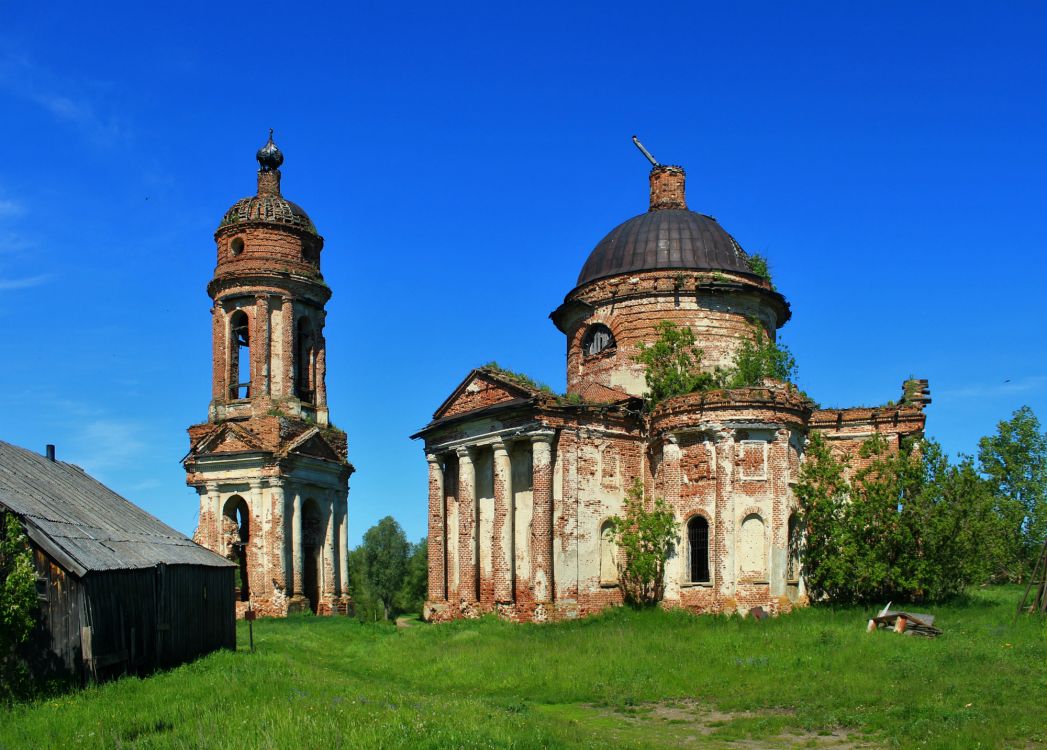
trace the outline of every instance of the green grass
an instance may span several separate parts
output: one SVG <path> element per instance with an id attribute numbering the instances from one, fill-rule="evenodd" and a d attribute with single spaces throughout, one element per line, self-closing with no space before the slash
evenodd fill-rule
<path id="1" fill-rule="evenodd" d="M 214 747 L 219 748 L 352 747 L 450 748 L 455 747 L 842 747 L 859 746 L 953 748 L 1047 746 L 1047 621 L 1025 615 L 1012 622 L 1019 589 L 1004 587 L 974 592 L 962 602 L 931 608 L 945 633 L 935 641 L 864 630 L 870 610 L 814 608 L 762 622 L 747 619 L 619 610 L 586 620 L 545 626 L 516 625 L 491 619 L 434 626 L 416 623 L 404 629 L 308 616 L 255 623 L 256 653 L 246 651 L 246 625 L 239 628 L 240 651 L 217 654 L 151 678 L 121 680 L 0 713 L 0 748 Z"/>

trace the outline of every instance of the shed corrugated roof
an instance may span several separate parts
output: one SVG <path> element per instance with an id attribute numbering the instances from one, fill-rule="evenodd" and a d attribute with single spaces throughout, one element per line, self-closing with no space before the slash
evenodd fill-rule
<path id="1" fill-rule="evenodd" d="M 160 563 L 219 567 L 233 565 L 229 561 L 199 545 L 108 488 L 77 467 L 0 441 L 0 503 L 22 519 L 32 539 L 62 564 L 73 568 L 70 572 L 80 575 L 93 571 L 154 567 Z"/>

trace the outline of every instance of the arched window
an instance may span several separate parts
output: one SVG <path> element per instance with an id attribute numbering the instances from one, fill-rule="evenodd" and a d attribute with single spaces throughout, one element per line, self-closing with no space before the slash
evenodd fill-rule
<path id="1" fill-rule="evenodd" d="M 297 348 L 296 353 L 296 394 L 300 400 L 310 403 L 315 403 L 315 343 L 311 324 L 309 318 L 302 317 L 298 319 L 296 335 Z"/>
<path id="2" fill-rule="evenodd" d="M 613 335 L 610 329 L 604 324 L 593 324 L 587 331 L 583 340 L 583 351 L 586 356 L 591 356 L 615 347 L 616 343 Z"/>
<path id="3" fill-rule="evenodd" d="M 238 495 L 234 495 L 227 500 L 224 507 L 225 527 L 228 543 L 228 558 L 237 564 L 236 577 L 236 591 L 238 598 L 242 601 L 249 601 L 250 593 L 248 573 L 248 545 L 250 538 L 250 530 L 249 511 L 246 501 Z"/>
<path id="4" fill-rule="evenodd" d="M 251 373 L 250 364 L 250 331 L 249 318 L 243 310 L 237 310 L 230 318 L 230 341 L 231 345 L 230 360 L 231 365 L 230 392 L 230 399 L 243 399 L 250 398 Z"/>
<path id="5" fill-rule="evenodd" d="M 788 552 L 786 574 L 786 578 L 788 582 L 797 582 L 799 578 L 800 562 L 801 530 L 796 514 L 794 512 L 788 519 L 787 533 L 788 539 Z"/>
<path id="6" fill-rule="evenodd" d="M 709 528 L 707 520 L 701 516 L 696 516 L 689 521 L 687 528 L 688 536 L 689 570 L 691 582 L 701 583 L 710 581 L 709 548 Z"/>
<path id="7" fill-rule="evenodd" d="M 618 580 L 617 559 L 617 548 L 614 537 L 614 527 L 612 521 L 608 520 L 602 524 L 600 531 L 600 584 L 616 584 Z"/>

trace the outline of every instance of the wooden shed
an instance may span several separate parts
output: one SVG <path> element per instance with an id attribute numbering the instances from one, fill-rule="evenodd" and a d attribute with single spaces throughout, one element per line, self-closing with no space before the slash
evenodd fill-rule
<path id="1" fill-rule="evenodd" d="M 31 660 L 43 676 L 66 674 L 83 681 L 127 673 L 144 674 L 158 668 L 173 666 L 220 648 L 235 648 L 234 565 L 173 529 L 86 474 L 80 467 L 55 460 L 52 446 L 44 456 L 0 441 L 0 509 L 14 515 L 24 528 L 31 545 L 37 576 L 37 589 L 41 612 Z"/>

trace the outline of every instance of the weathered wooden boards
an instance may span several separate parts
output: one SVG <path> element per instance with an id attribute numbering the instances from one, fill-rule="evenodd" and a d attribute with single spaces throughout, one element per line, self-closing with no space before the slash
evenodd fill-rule
<path id="1" fill-rule="evenodd" d="M 880 614 L 868 621 L 867 631 L 872 632 L 878 629 L 891 629 L 895 632 L 907 635 L 915 635 L 932 638 L 942 634 L 941 630 L 934 626 L 935 616 L 928 614 L 889 610 L 885 608 Z"/>

